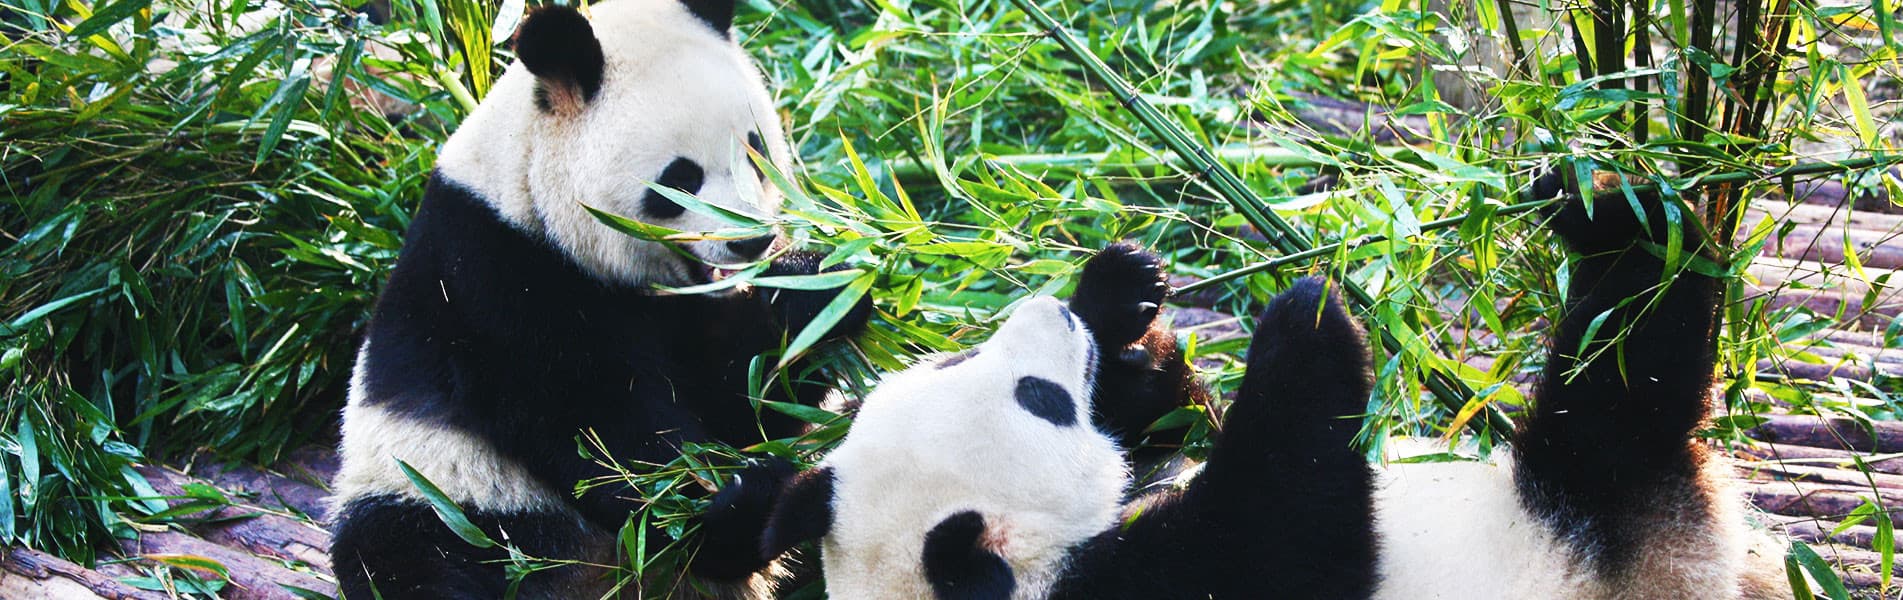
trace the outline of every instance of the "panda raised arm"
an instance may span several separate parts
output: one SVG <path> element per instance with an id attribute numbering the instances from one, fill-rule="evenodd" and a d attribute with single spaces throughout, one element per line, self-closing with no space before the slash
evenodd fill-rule
<path id="1" fill-rule="evenodd" d="M 1259 318 L 1245 382 L 1201 473 L 1185 487 L 1154 492 L 1125 504 L 1131 474 L 1115 437 L 1092 424 L 1093 398 L 1109 401 L 1129 396 L 1105 386 L 1114 371 L 1106 355 L 1153 334 L 1162 265 L 1154 256 L 1130 246 L 1114 246 L 1091 261 L 1069 306 L 1047 297 L 1023 301 L 990 339 L 971 350 L 886 377 L 865 401 L 850 433 L 815 469 L 798 475 L 780 495 L 763 540 L 767 557 L 818 538 L 828 593 L 835 598 L 1364 598 L 1374 586 L 1370 469 L 1350 445 L 1370 388 L 1362 333 L 1320 281 L 1303 281 L 1279 298 Z"/>
<path id="2" fill-rule="evenodd" d="M 589 15 L 560 5 L 537 9 L 522 22 L 515 40 L 518 59 L 444 145 L 394 271 L 379 298 L 358 356 L 344 416 L 332 559 L 344 593 L 353 598 L 497 598 L 509 590 L 502 548 L 473 548 L 443 525 L 397 464 L 405 461 L 462 507 L 474 525 L 531 556 L 575 562 L 528 575 L 517 591 L 521 598 L 595 597 L 615 583 L 583 565 L 615 562 L 614 533 L 637 507 L 637 494 L 621 485 L 598 485 L 577 496 L 577 483 L 609 477 L 614 472 L 577 453 L 577 437 L 589 432 L 613 459 L 664 465 L 688 442 L 718 442 L 737 447 L 798 434 L 802 424 L 775 413 L 756 416 L 748 395 L 749 362 L 806 326 L 834 291 L 668 295 L 655 289 L 710 283 L 741 264 L 772 258 L 771 274 L 813 273 L 817 257 L 780 249 L 775 234 L 663 244 L 624 235 L 598 222 L 588 207 L 675 231 L 712 231 L 727 225 L 648 188 L 651 183 L 694 194 L 705 204 L 766 219 L 777 214 L 782 199 L 747 155 L 749 149 L 788 170 L 791 154 L 761 75 L 730 34 L 734 0 L 619 0 L 591 5 Z M 711 528 L 742 541 L 717 540 L 691 562 L 694 571 L 746 596 L 763 597 L 771 587 L 755 550 L 763 518 Z M 768 400 L 817 403 L 828 386 L 804 380 L 792 386 L 769 385 Z M 850 335 L 863 325 L 870 307 L 865 300 L 829 336 Z"/>

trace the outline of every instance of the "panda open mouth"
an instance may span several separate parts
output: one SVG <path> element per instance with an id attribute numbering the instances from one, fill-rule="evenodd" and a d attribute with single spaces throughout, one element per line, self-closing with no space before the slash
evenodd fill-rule
<path id="1" fill-rule="evenodd" d="M 698 285 L 710 284 L 725 279 L 740 271 L 733 269 L 727 269 L 718 266 L 690 252 L 682 258 L 683 264 L 691 284 Z"/>

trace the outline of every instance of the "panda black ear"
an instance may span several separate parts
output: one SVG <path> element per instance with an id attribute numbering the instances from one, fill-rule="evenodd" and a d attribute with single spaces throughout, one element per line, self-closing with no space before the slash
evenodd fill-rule
<path id="1" fill-rule="evenodd" d="M 761 538 L 762 559 L 773 560 L 803 542 L 821 538 L 828 534 L 833 523 L 834 471 L 829 467 L 803 472 L 785 485 L 773 509 Z"/>
<path id="2" fill-rule="evenodd" d="M 727 36 L 731 28 L 736 10 L 737 0 L 680 0 L 685 7 L 695 16 L 710 26 L 723 37 Z"/>
<path id="3" fill-rule="evenodd" d="M 605 67 L 603 52 L 588 20 L 571 6 L 547 6 L 532 11 L 519 27 L 515 39 L 515 50 L 520 61 L 538 78 L 537 103 L 543 110 L 566 112 L 577 111 L 596 96 L 601 86 Z"/>

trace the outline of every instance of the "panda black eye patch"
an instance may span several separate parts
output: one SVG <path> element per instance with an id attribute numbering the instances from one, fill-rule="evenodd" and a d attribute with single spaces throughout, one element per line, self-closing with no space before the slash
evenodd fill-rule
<path id="1" fill-rule="evenodd" d="M 691 194 L 698 193 L 704 182 L 704 172 L 701 166 L 690 160 L 683 158 L 676 158 L 653 180 L 656 185 L 672 188 Z M 649 189 L 642 198 L 642 210 L 648 217 L 664 219 L 677 217 L 684 213 L 686 208 L 654 190 Z"/>
<path id="2" fill-rule="evenodd" d="M 763 139 L 758 132 L 749 132 L 747 136 L 747 144 L 752 150 L 763 158 L 770 158 L 764 143 Z M 749 160 L 749 164 L 753 169 L 758 177 L 764 179 L 765 175 L 758 165 Z"/>
<path id="3" fill-rule="evenodd" d="M 1060 385 L 1047 379 L 1031 376 L 1019 378 L 1015 391 L 1015 397 L 1020 406 L 1036 416 L 1061 427 L 1076 425 L 1076 412 L 1074 402 L 1070 394 Z"/>

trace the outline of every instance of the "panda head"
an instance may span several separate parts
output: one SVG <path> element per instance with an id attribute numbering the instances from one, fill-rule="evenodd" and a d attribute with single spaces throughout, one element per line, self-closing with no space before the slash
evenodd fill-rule
<path id="1" fill-rule="evenodd" d="M 688 192 L 707 205 L 766 220 L 778 214 L 781 197 L 748 155 L 751 149 L 785 172 L 791 164 L 782 128 L 759 71 L 730 34 L 735 0 L 619 0 L 592 5 L 586 15 L 571 7 L 551 6 L 535 10 L 521 23 L 514 40 L 518 59 L 444 147 L 438 159 L 439 174 L 481 195 L 514 227 L 546 238 L 594 276 L 608 282 L 637 286 L 705 284 L 720 272 L 713 267 L 755 261 L 773 245 L 776 236 L 766 230 L 668 244 L 640 239 L 609 229 L 585 209 L 591 207 L 647 224 L 684 232 L 735 231 L 733 223 L 677 203 L 648 187 L 652 183 Z"/>
<path id="2" fill-rule="evenodd" d="M 805 540 L 820 538 L 828 591 L 836 597 L 942 597 L 946 586 L 968 590 L 974 586 L 1034 595 L 1054 582 L 1069 549 L 1114 525 L 1130 473 L 1115 442 L 1092 425 L 1090 400 L 1097 349 L 1080 318 L 1055 299 L 1044 297 L 1023 302 L 988 341 L 966 352 L 925 362 L 883 380 L 864 402 L 847 438 L 814 469 L 800 475 L 785 489 L 770 519 L 763 550 L 772 557 Z"/>

